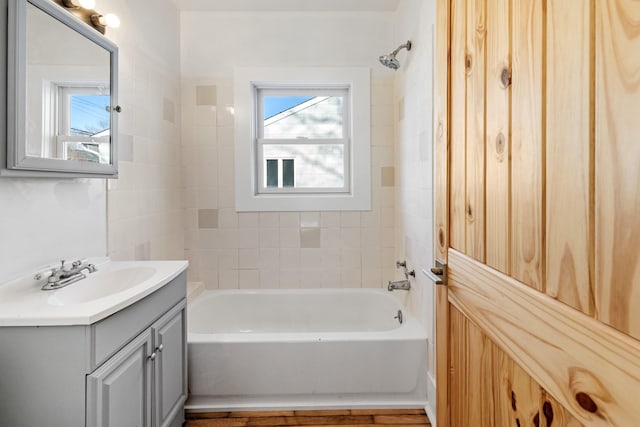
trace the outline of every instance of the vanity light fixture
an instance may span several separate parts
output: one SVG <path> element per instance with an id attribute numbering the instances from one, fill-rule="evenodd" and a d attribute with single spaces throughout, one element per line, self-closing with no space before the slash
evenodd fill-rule
<path id="1" fill-rule="evenodd" d="M 96 2 L 95 0 L 51 0 L 64 8 L 69 12 L 101 33 L 104 34 L 107 27 L 112 28 L 118 28 L 120 25 L 120 20 L 117 15 L 112 13 L 102 14 L 95 10 Z"/>

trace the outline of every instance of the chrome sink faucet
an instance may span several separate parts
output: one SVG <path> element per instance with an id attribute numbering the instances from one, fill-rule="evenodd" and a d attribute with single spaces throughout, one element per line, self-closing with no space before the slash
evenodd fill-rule
<path id="1" fill-rule="evenodd" d="M 89 274 L 97 271 L 97 267 L 86 260 L 78 260 L 73 262 L 70 269 L 66 269 L 64 260 L 62 260 L 59 268 L 52 268 L 50 274 L 47 278 L 47 283 L 41 287 L 42 290 L 50 290 L 59 289 L 83 279 L 87 277 L 83 272 L 85 269 Z M 43 278 L 43 273 L 37 273 L 34 279 L 39 280 Z"/>

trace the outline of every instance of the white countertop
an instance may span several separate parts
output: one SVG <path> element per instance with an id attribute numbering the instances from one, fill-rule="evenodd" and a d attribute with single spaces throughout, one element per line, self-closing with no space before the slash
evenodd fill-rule
<path id="1" fill-rule="evenodd" d="M 187 268 L 188 261 L 136 261 L 116 262 L 103 258 L 98 260 L 90 259 L 97 267 L 98 271 L 88 274 L 86 278 L 57 290 L 44 291 L 40 289 L 46 281 L 46 277 L 40 281 L 33 278 L 36 272 L 24 277 L 0 285 L 0 326 L 44 326 L 67 325 L 90 325 L 138 301 L 167 284 Z"/>

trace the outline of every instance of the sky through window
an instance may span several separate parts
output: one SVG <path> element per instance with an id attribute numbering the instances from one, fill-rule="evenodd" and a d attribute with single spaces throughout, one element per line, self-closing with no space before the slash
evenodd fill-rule
<path id="1" fill-rule="evenodd" d="M 264 96 L 264 115 L 263 119 L 265 120 L 291 108 L 301 104 L 313 98 L 312 96 Z"/>

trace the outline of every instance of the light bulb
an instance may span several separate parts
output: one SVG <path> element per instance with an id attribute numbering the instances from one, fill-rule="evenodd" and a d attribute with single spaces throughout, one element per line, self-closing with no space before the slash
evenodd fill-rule
<path id="1" fill-rule="evenodd" d="M 118 28 L 120 25 L 120 20 L 118 16 L 112 13 L 109 13 L 103 16 L 105 25 L 108 27 L 113 28 Z"/>
<path id="2" fill-rule="evenodd" d="M 77 0 L 79 4 L 79 6 L 84 8 L 87 9 L 94 9 L 96 5 L 96 4 L 95 0 Z"/>
<path id="3" fill-rule="evenodd" d="M 76 8 L 92 9 L 96 6 L 95 0 L 63 0 L 64 7 L 71 8 L 77 9 Z"/>
<path id="4" fill-rule="evenodd" d="M 118 28 L 120 25 L 120 19 L 115 14 L 109 13 L 105 15 L 100 15 L 96 14 L 91 16 L 91 19 L 94 24 L 101 27 L 105 27 Z"/>

